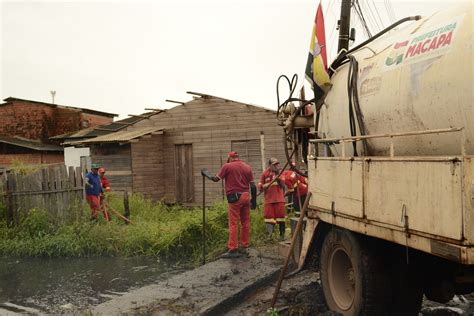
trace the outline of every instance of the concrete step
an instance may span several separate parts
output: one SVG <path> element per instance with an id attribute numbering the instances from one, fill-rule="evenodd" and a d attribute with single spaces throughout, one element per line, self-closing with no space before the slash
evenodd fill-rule
<path id="1" fill-rule="evenodd" d="M 120 297 L 115 298 L 97 306 L 91 311 L 92 315 L 124 314 L 129 315 L 220 315 L 258 288 L 270 283 L 278 277 L 283 262 L 276 246 L 257 249 L 250 249 L 250 257 L 233 259 L 219 259 L 192 270 L 176 275 L 165 281 L 134 290 Z"/>

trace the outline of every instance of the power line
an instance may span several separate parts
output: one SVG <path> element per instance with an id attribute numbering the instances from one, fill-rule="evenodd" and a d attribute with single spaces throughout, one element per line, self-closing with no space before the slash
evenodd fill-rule
<path id="1" fill-rule="evenodd" d="M 372 25 L 371 29 L 376 29 L 377 34 L 381 29 L 381 27 L 378 22 L 368 1 L 361 1 L 361 4 L 367 14 L 368 20 L 371 25 Z"/>
<path id="2" fill-rule="evenodd" d="M 391 0 L 388 0 L 389 6 L 391 10 L 392 14 L 392 15 L 394 22 L 397 20 L 396 16 Z"/>
<path id="3" fill-rule="evenodd" d="M 364 28 L 368 37 L 372 37 L 370 30 L 367 24 L 367 22 L 363 14 L 358 0 L 354 0 L 353 7 L 354 7 L 356 12 L 359 17 Z"/>
<path id="4" fill-rule="evenodd" d="M 394 23 L 395 21 L 395 16 L 393 12 L 393 6 L 392 8 L 390 0 L 384 0 L 385 10 L 386 8 L 387 16 L 388 16 L 391 23 Z"/>
<path id="5" fill-rule="evenodd" d="M 374 7 L 378 18 L 382 27 L 382 29 L 385 28 L 384 24 L 382 20 L 376 4 L 375 5 L 375 1 L 373 0 L 372 1 L 372 3 Z"/>

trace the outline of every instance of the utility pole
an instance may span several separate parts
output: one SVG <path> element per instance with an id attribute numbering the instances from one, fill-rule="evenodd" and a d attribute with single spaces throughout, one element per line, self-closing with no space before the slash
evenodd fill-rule
<path id="1" fill-rule="evenodd" d="M 338 53 L 343 49 L 348 50 L 349 46 L 350 24 L 350 20 L 352 0 L 342 0 L 341 5 L 341 11 L 339 23 L 339 36 L 338 49 Z"/>

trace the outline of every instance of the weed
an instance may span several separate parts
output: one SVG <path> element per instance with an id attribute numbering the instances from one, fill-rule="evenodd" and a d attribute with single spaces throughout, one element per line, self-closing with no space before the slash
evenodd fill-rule
<path id="1" fill-rule="evenodd" d="M 176 262 L 196 264 L 202 260 L 203 239 L 202 230 L 202 208 L 189 209 L 177 206 L 168 206 L 160 202 L 154 203 L 140 195 L 130 195 L 129 200 L 132 224 L 126 225 L 123 220 L 115 216 L 108 222 L 101 218 L 96 222 L 91 222 L 86 213 L 81 217 L 76 217 L 74 222 L 67 224 L 60 224 L 54 225 L 52 220 L 46 212 L 36 209 L 30 211 L 21 221 L 18 227 L 9 228 L 4 221 L 0 221 L 0 255 L 8 256 L 78 257 L 99 255 L 120 256 L 146 256 L 165 257 Z M 218 203 L 206 209 L 206 240 L 207 260 L 211 260 L 226 250 L 228 234 L 227 204 L 223 203 Z M 251 211 L 251 245 L 261 245 L 265 240 L 266 235 L 261 211 Z M 123 205 L 120 196 L 108 195 L 108 204 L 119 213 L 123 213 Z"/>

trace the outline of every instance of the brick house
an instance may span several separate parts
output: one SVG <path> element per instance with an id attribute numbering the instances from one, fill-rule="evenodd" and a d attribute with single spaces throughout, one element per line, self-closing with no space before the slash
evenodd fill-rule
<path id="1" fill-rule="evenodd" d="M 112 122 L 116 114 L 87 109 L 9 97 L 5 99 L 3 104 L 0 104 L 0 166 L 7 166 L 15 161 L 20 161 L 26 163 L 40 163 L 63 162 L 64 158 L 63 151 L 58 141 L 49 139 L 56 135 L 77 131 L 82 129 Z"/>

